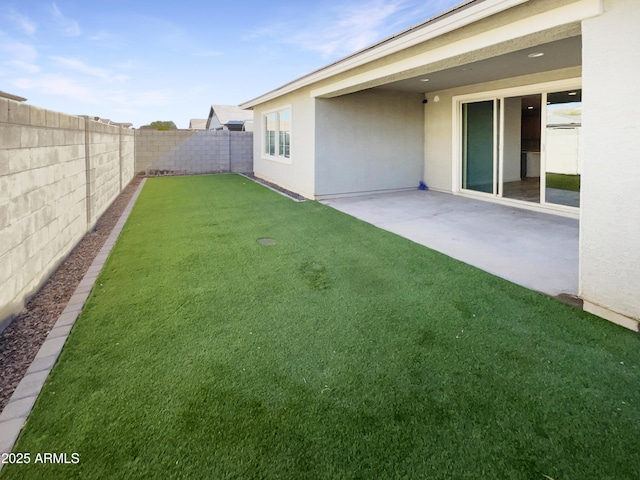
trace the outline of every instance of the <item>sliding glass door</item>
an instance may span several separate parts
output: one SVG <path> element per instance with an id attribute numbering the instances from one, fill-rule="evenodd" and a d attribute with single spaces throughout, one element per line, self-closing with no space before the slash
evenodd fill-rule
<path id="1" fill-rule="evenodd" d="M 498 97 L 461 103 L 460 118 L 461 151 L 460 166 L 460 188 L 464 191 L 479 192 L 493 196 L 523 202 L 579 207 L 581 161 L 581 89 L 535 93 L 523 95 Z"/>
<path id="2" fill-rule="evenodd" d="M 476 102 L 462 104 L 462 135 L 463 139 L 462 152 L 462 188 L 487 193 L 494 193 L 494 175 L 495 171 L 496 135 L 495 121 L 496 117 L 495 100 Z"/>
<path id="3" fill-rule="evenodd" d="M 503 166 L 503 173 L 501 181 L 502 189 L 500 193 L 502 197 L 526 202 L 540 203 L 541 119 L 541 94 L 502 98 L 504 112 L 503 121 L 503 134 L 504 140 L 501 152 L 501 159 Z"/>
<path id="4" fill-rule="evenodd" d="M 545 146 L 545 182 L 544 197 L 546 203 L 578 207 L 580 206 L 581 147 L 582 114 L 581 89 L 548 93 L 546 105 Z"/>

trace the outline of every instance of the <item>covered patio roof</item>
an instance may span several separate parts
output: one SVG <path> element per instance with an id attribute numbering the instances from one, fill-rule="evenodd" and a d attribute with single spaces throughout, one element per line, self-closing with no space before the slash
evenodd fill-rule
<path id="1" fill-rule="evenodd" d="M 530 42 L 518 42 L 527 45 L 504 54 L 492 56 L 487 52 L 488 57 L 476 61 L 466 62 L 462 59 L 457 59 L 455 66 L 442 68 L 442 65 L 427 65 L 423 67 L 422 71 L 402 80 L 391 81 L 377 87 L 392 90 L 425 93 L 498 80 L 505 78 L 517 77 L 547 71 L 580 66 L 582 50 L 580 34 L 541 44 Z M 534 43 L 530 47 L 527 43 Z"/>
<path id="2" fill-rule="evenodd" d="M 328 65 L 242 104 L 241 108 L 248 109 L 306 86 L 312 85 L 311 97 L 329 98 L 371 88 L 381 87 L 391 89 L 425 92 L 560 69 L 581 66 L 581 23 L 584 19 L 601 14 L 602 0 L 580 0 L 546 10 L 528 10 L 528 0 L 472 0 L 398 34 Z M 505 16 L 513 8 L 525 8 L 513 17 Z M 542 52 L 542 56 L 528 57 Z M 428 82 L 417 83 L 426 78 Z"/>

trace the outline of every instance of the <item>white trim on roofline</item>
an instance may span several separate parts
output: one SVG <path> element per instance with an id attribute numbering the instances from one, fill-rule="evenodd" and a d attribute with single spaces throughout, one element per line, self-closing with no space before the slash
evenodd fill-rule
<path id="1" fill-rule="evenodd" d="M 240 105 L 241 108 L 248 109 L 302 87 L 384 57 L 452 31 L 518 5 L 525 3 L 531 0 L 469 0 L 439 15 L 364 49 L 335 62 Z"/>
<path id="2" fill-rule="evenodd" d="M 339 95 L 352 89 L 376 80 L 425 65 L 493 45 L 562 25 L 583 20 L 602 13 L 602 0 L 577 0 L 577 1 L 516 21 L 495 28 L 489 31 L 483 32 L 398 61 L 375 69 L 369 70 L 357 75 L 353 75 L 331 84 L 325 85 L 311 91 L 311 97 L 330 97 Z"/>

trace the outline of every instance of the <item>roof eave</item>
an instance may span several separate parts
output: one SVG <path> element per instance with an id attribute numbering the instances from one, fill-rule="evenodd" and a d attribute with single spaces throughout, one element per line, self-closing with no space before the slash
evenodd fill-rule
<path id="1" fill-rule="evenodd" d="M 392 54 L 462 27 L 531 0 L 468 0 L 438 15 L 330 64 L 323 67 L 253 99 L 238 105 L 244 109 L 251 109 L 255 106 L 319 81 Z"/>

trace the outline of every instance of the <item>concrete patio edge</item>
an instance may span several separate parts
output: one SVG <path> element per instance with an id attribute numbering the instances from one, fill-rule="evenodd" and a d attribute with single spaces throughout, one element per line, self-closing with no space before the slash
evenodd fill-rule
<path id="1" fill-rule="evenodd" d="M 8 403 L 0 414 L 0 454 L 11 452 L 19 435 L 48 376 L 59 356 L 74 324 L 87 300 L 93 286 L 120 234 L 146 181 L 143 179 L 96 257 L 72 296 L 32 362 L 24 377 L 18 385 Z M 0 462 L 0 471 L 4 465 Z"/>

